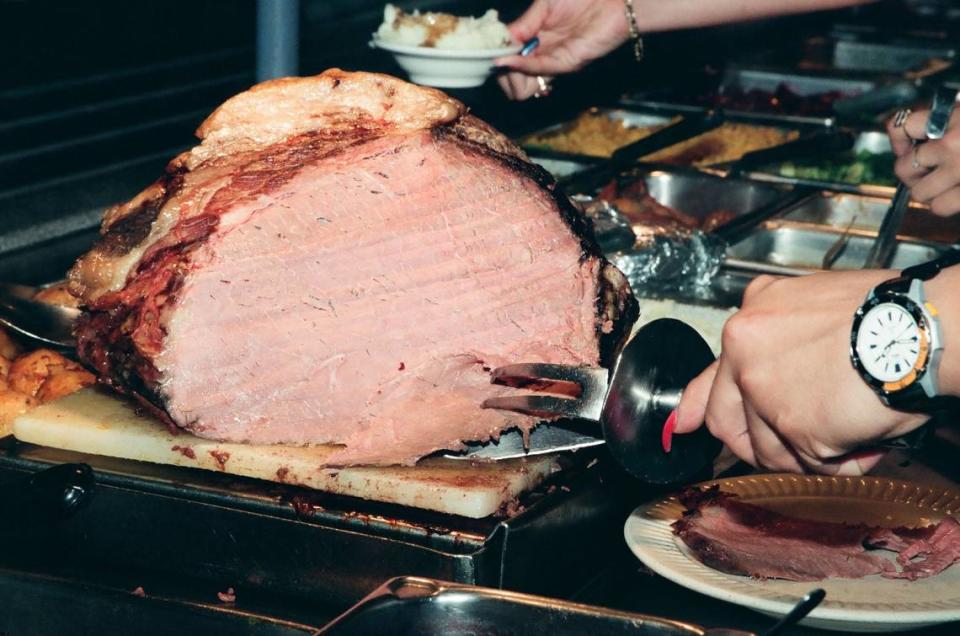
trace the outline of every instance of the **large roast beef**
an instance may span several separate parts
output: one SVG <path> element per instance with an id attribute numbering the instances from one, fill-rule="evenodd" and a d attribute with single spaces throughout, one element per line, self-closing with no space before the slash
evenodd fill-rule
<path id="1" fill-rule="evenodd" d="M 331 70 L 316 77 L 268 81 L 225 102 L 197 130 L 202 143 L 171 161 L 164 176 L 130 201 L 106 211 L 99 243 L 70 271 L 72 289 L 87 309 L 78 325 L 79 354 L 110 386 L 138 397 L 170 421 L 204 438 L 261 444 L 340 444 L 331 465 L 409 463 L 437 449 L 459 447 L 464 440 L 486 440 L 511 427 L 530 428 L 534 419 L 480 408 L 482 399 L 501 390 L 490 385 L 489 369 L 506 363 L 531 360 L 576 365 L 608 363 L 636 315 L 636 305 L 621 274 L 599 255 L 586 223 L 550 179 L 514 145 L 445 94 L 382 75 Z"/>

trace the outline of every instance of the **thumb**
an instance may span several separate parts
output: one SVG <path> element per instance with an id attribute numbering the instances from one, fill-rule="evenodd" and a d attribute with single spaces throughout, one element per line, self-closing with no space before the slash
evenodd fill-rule
<path id="1" fill-rule="evenodd" d="M 821 473 L 840 476 L 857 476 L 864 475 L 877 465 L 886 455 L 887 451 L 883 449 L 868 449 L 870 450 L 859 451 L 834 460 L 828 460 L 820 466 L 813 466 L 814 470 Z"/>
<path id="2" fill-rule="evenodd" d="M 677 419 L 675 433 L 680 434 L 689 433 L 699 428 L 704 422 L 707 404 L 715 377 L 719 366 L 718 359 L 687 385 L 677 408 Z"/>
<path id="3" fill-rule="evenodd" d="M 508 29 L 516 42 L 520 43 L 524 43 L 536 36 L 542 28 L 548 14 L 548 2 L 545 0 L 535 0 L 528 10 L 516 20 L 508 25 Z"/>

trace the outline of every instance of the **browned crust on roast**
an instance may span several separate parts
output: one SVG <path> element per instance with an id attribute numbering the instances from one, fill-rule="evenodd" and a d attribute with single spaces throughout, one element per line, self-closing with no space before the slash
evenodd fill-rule
<path id="1" fill-rule="evenodd" d="M 243 166 L 264 150 L 294 139 L 314 136 L 315 142 L 301 152 L 323 152 L 319 146 L 325 143 L 335 152 L 363 137 L 427 129 L 456 122 L 466 114 L 465 105 L 437 90 L 417 86 L 387 75 L 331 69 L 314 77 L 277 79 L 262 83 L 228 100 L 212 113 L 196 131 L 202 143 L 172 160 L 167 167 L 168 176 L 153 184 L 127 203 L 112 207 L 105 213 L 102 231 L 104 239 L 76 263 L 70 274 L 71 292 L 87 304 L 106 294 L 120 290 L 149 250 L 151 243 L 167 234 L 168 226 L 154 227 L 157 217 L 167 203 L 176 198 L 181 187 L 191 188 L 178 179 L 188 174 L 212 174 L 218 171 L 229 173 L 232 166 Z M 121 223 L 118 232 L 111 233 L 108 229 Z M 486 125 L 476 124 L 478 132 Z"/>
<path id="2" fill-rule="evenodd" d="M 259 84 L 227 100 L 201 124 L 195 133 L 204 143 L 173 160 L 176 165 L 193 169 L 204 162 L 222 157 L 261 149 L 312 130 L 349 131 L 357 119 L 376 121 L 382 131 L 416 130 L 454 122 L 466 113 L 466 106 L 436 89 L 414 85 L 387 75 L 330 69 L 314 77 L 273 79 Z"/>

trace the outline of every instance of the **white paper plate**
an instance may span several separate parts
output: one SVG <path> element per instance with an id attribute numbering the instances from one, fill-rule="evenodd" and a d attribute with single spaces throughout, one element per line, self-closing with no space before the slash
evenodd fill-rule
<path id="1" fill-rule="evenodd" d="M 635 555 L 646 565 L 660 575 L 692 590 L 774 616 L 784 615 L 811 589 L 822 586 L 827 592 L 826 600 L 802 623 L 811 627 L 852 632 L 883 632 L 903 630 L 960 620 L 960 565 L 956 565 L 936 576 L 912 582 L 886 579 L 876 575 L 860 579 L 832 579 L 814 583 L 754 579 L 722 573 L 698 562 L 671 529 L 671 523 L 681 516 L 683 508 L 673 496 L 638 507 L 629 517 L 624 530 L 627 543 Z M 960 511 L 960 492 L 883 478 L 863 477 L 831 477 L 788 475 L 761 475 L 708 482 L 704 485 L 719 484 L 722 491 L 738 494 L 745 501 L 797 516 L 825 520 L 888 526 L 929 524 Z"/>

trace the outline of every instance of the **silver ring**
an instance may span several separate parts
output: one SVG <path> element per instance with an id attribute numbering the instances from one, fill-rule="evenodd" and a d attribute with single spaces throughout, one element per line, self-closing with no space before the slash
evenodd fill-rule
<path id="1" fill-rule="evenodd" d="M 551 84 L 551 80 L 539 75 L 535 77 L 539 88 L 534 94 L 534 98 L 548 97 L 552 89 Z"/>
<path id="2" fill-rule="evenodd" d="M 897 111 L 894 117 L 893 124 L 893 128 L 902 128 L 908 118 L 912 113 L 912 109 L 906 108 Z"/>

